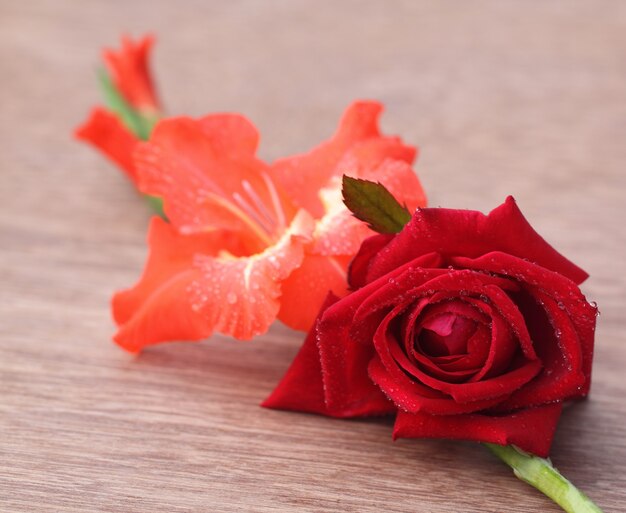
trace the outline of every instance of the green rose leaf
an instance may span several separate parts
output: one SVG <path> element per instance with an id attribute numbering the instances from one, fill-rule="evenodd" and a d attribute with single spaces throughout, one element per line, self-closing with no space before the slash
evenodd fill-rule
<path id="1" fill-rule="evenodd" d="M 342 179 L 342 190 L 343 200 L 345 204 L 355 217 L 367 223 L 370 228 L 376 232 L 389 234 L 400 232 L 411 218 L 411 214 L 405 206 L 399 203 L 393 195 L 380 183 L 354 178 L 344 175 Z"/>

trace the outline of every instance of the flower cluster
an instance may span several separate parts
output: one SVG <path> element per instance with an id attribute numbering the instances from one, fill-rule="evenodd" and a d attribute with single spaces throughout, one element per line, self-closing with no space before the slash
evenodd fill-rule
<path id="1" fill-rule="evenodd" d="M 482 442 L 515 469 L 517 475 L 546 493 L 568 511 L 601 511 L 541 457 L 547 456 L 564 403 L 589 393 L 597 308 L 586 300 L 579 287 L 588 275 L 549 245 L 527 222 L 512 197 L 489 213 L 426 207 L 426 197 L 412 166 L 418 152 L 399 138 L 382 134 L 377 123 L 383 107 L 375 101 L 356 101 L 347 108 L 333 137 L 306 153 L 265 162 L 257 156 L 260 135 L 251 121 L 236 113 L 168 117 L 163 113 L 149 68 L 152 37 L 135 41 L 125 37 L 120 51 L 104 51 L 105 70 L 100 74 L 107 107 L 97 107 L 75 134 L 112 159 L 161 214 L 153 218 L 148 229 L 149 254 L 142 276 L 133 287 L 115 294 L 111 305 L 118 328 L 114 341 L 134 353 L 149 345 L 172 340 L 198 341 L 217 331 L 243 340 L 264 333 L 277 318 L 294 329 L 310 331 L 295 360 L 263 406 L 343 418 L 376 415 L 395 415 L 394 437 L 463 439 Z"/>
<path id="2" fill-rule="evenodd" d="M 160 118 L 144 142 L 118 116 L 97 108 L 85 124 L 77 130 L 77 137 L 88 140 L 122 167 L 142 193 L 162 199 L 166 220 L 154 217 L 148 231 L 149 257 L 143 274 L 137 285 L 114 296 L 112 312 L 119 328 L 114 338 L 125 349 L 135 352 L 148 345 L 171 340 L 202 340 L 216 331 L 244 340 L 265 332 L 276 317 L 294 329 L 309 330 L 329 289 L 339 297 L 347 293 L 346 271 L 349 261 L 372 231 L 352 216 L 341 200 L 341 175 L 382 182 L 411 209 L 426 205 L 425 195 L 412 167 L 417 151 L 397 137 L 382 135 L 378 126 L 382 105 L 371 101 L 360 101 L 348 106 L 333 137 L 307 153 L 265 163 L 256 156 L 260 136 L 253 124 L 240 114 L 213 114 L 198 118 L 182 117 Z M 151 39 L 145 39 L 136 44 L 126 39 L 120 53 L 106 52 L 109 72 L 115 76 L 115 86 L 128 108 L 139 120 L 159 110 L 145 58 Z"/>

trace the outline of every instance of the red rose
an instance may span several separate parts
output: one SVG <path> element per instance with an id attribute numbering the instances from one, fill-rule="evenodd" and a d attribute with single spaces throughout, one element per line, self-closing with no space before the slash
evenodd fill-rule
<path id="1" fill-rule="evenodd" d="M 318 413 L 336 417 L 397 414 L 393 436 L 464 439 L 513 445 L 542 456 L 547 456 L 564 400 L 584 397 L 589 391 L 596 311 L 577 287 L 588 275 L 552 248 L 527 222 L 511 197 L 487 216 L 475 211 L 440 209 L 420 209 L 398 235 L 377 235 L 365 241 L 351 266 L 349 280 L 354 292 L 341 299 L 330 297 L 320 313 L 315 327 L 280 384 L 263 405 L 268 407 Z"/>

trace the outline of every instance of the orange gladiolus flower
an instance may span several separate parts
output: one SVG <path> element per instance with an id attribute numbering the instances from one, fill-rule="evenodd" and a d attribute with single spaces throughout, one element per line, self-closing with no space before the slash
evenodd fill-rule
<path id="1" fill-rule="evenodd" d="M 131 106 L 140 112 L 148 116 L 158 114 L 160 107 L 149 64 L 150 52 L 155 40 L 151 35 L 147 35 L 134 42 L 130 37 L 122 36 L 122 46 L 120 50 L 104 49 L 103 58 L 112 80 L 117 89 Z"/>
<path id="2" fill-rule="evenodd" d="M 138 351 L 146 345 L 172 340 L 201 340 L 216 331 L 244 340 L 266 331 L 276 318 L 297 329 L 308 329 L 329 289 L 339 295 L 346 293 L 346 266 L 364 238 L 372 233 L 352 217 L 341 201 L 340 180 L 342 174 L 379 181 L 411 208 L 425 205 L 425 195 L 411 167 L 416 151 L 396 137 L 382 137 L 376 123 L 382 107 L 374 102 L 357 102 L 348 108 L 334 137 L 309 153 L 266 164 L 256 158 L 258 131 L 244 118 L 235 114 L 212 115 L 196 120 L 182 117 L 164 120 L 157 124 L 149 142 L 139 144 L 133 156 L 140 191 L 163 198 L 165 212 L 171 224 L 155 217 L 150 227 L 148 238 L 150 253 L 142 278 L 133 288 L 120 292 L 113 299 L 113 315 L 120 328 L 114 338 L 125 350 Z"/>
<path id="3" fill-rule="evenodd" d="M 106 87 L 110 87 L 109 79 L 116 93 L 121 99 L 121 104 L 113 105 L 114 113 L 102 107 L 94 108 L 86 122 L 75 130 L 75 137 L 91 144 L 120 166 L 130 180 L 136 185 L 137 179 L 132 153 L 140 137 L 147 138 L 151 127 L 161 116 L 159 104 L 149 65 L 149 56 L 154 40 L 152 36 L 148 35 L 134 42 L 130 37 L 122 37 L 122 48 L 118 51 L 106 49 L 102 52 L 108 75 L 102 79 Z"/>
<path id="4" fill-rule="evenodd" d="M 271 175 L 287 192 L 296 205 L 307 210 L 317 219 L 313 241 L 306 246 L 304 262 L 283 284 L 281 307 L 278 318 L 292 328 L 306 331 L 311 327 L 329 290 L 341 297 L 347 292 L 346 277 L 347 266 L 360 247 L 362 241 L 373 233 L 344 207 L 341 195 L 341 176 L 345 175 L 383 183 L 391 192 L 411 209 L 426 206 L 426 196 L 411 166 L 416 157 L 416 148 L 405 145 L 399 137 L 388 137 L 380 134 L 377 122 L 383 107 L 377 102 L 356 102 L 347 109 L 334 136 L 328 141 L 306 154 L 278 160 L 271 168 Z M 307 301 L 301 300 L 305 290 Z"/>
<path id="5" fill-rule="evenodd" d="M 119 166 L 129 179 L 135 184 L 138 182 L 132 155 L 136 145 L 140 141 L 133 133 L 129 131 L 115 115 L 100 107 L 95 107 L 86 122 L 77 128 L 74 134 L 76 138 L 90 143 Z"/>

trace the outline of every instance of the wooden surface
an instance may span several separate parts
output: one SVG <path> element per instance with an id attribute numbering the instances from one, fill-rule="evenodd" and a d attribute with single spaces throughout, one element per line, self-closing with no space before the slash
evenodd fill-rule
<path id="1" fill-rule="evenodd" d="M 559 511 L 476 444 L 412 440 L 391 443 L 389 421 L 344 421 L 264 410 L 257 406 L 284 372 L 303 337 L 278 325 L 253 343 L 236 343 L 217 336 L 203 344 L 167 344 L 133 358 L 111 344 L 110 293 L 136 281 L 145 257 L 144 234 L 149 213 L 119 173 L 90 149 L 71 141 L 70 132 L 98 99 L 94 73 L 100 46 L 115 43 L 121 30 L 137 34 L 149 29 L 160 35 L 155 59 L 159 82 L 169 112 L 194 114 L 235 109 L 248 115 L 262 129 L 262 155 L 269 159 L 309 148 L 332 133 L 342 109 L 354 98 L 380 98 L 387 106 L 383 127 L 423 149 L 417 168 L 433 204 L 489 210 L 511 193 L 539 232 L 592 275 L 583 290 L 601 306 L 592 392 L 589 400 L 566 409 L 551 453 L 556 464 L 610 513 L 626 509 L 626 377 L 626 229 L 626 2 L 477 2 L 473 11 L 463 2 L 142 1 L 124 2 L 1 0 L 0 5 L 0 207 L 0 510 L 4 512 L 267 512 L 286 511 L 381 512 L 550 512 Z"/>

